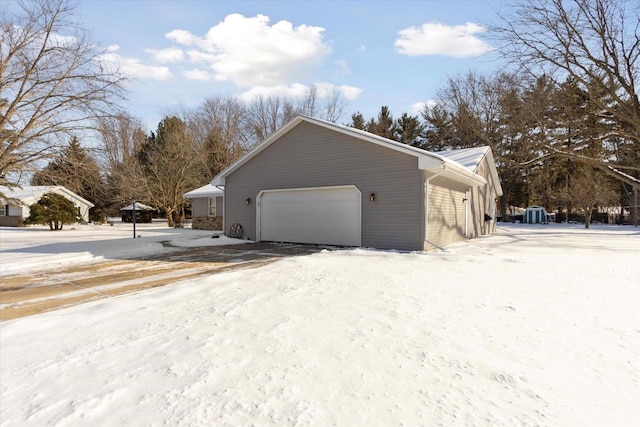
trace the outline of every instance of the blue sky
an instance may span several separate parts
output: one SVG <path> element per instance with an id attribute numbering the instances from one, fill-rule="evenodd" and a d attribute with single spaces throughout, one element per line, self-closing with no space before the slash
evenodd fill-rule
<path id="1" fill-rule="evenodd" d="M 486 25 L 496 21 L 500 12 L 506 12 L 507 1 L 466 0 L 440 1 L 278 1 L 80 1 L 78 12 L 81 24 L 92 32 L 92 38 L 107 50 L 103 60 L 116 62 L 136 80 L 129 85 L 128 111 L 141 119 L 149 131 L 154 129 L 163 116 L 179 108 L 197 106 L 208 97 L 234 95 L 248 99 L 256 94 L 296 96 L 315 83 L 322 93 L 339 90 L 349 101 L 341 123 L 349 122 L 352 112 L 360 111 L 368 118 L 376 115 L 382 105 L 388 105 L 396 118 L 404 112 L 417 113 L 416 106 L 433 99 L 448 77 L 470 70 L 488 72 L 500 67 L 485 30 Z"/>

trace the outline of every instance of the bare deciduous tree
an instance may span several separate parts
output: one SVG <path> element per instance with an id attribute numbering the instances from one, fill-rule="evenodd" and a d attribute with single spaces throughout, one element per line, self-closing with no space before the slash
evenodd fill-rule
<path id="1" fill-rule="evenodd" d="M 102 118 L 98 121 L 97 126 L 102 144 L 100 148 L 100 158 L 108 183 L 110 198 L 114 208 L 127 203 L 134 195 L 134 189 L 141 187 L 142 178 L 139 176 L 137 155 L 146 140 L 146 134 L 139 120 L 127 114 L 121 114 Z"/>
<path id="2" fill-rule="evenodd" d="M 247 118 L 245 127 L 249 140 L 252 141 L 250 145 L 254 145 L 262 141 L 281 127 L 296 115 L 296 110 L 293 104 L 289 100 L 279 97 L 266 97 L 259 95 L 247 105 Z"/>
<path id="3" fill-rule="evenodd" d="M 299 105 L 296 112 L 311 117 L 315 117 L 335 123 L 344 115 L 346 106 L 345 98 L 339 89 L 335 88 L 329 93 L 322 97 L 318 85 L 313 85 L 308 89 L 303 97 L 299 101 Z"/>
<path id="4" fill-rule="evenodd" d="M 187 131 L 185 122 L 176 116 L 166 117 L 160 122 L 156 133 L 147 138 L 138 155 L 141 175 L 141 187 L 137 189 L 138 197 L 149 202 L 153 206 L 166 212 L 169 227 L 173 227 L 185 202 L 182 195 L 188 191 L 200 185 L 197 175 L 198 154 L 196 145 Z"/>
<path id="5" fill-rule="evenodd" d="M 522 68 L 529 70 L 535 75 L 555 76 L 557 81 L 564 81 L 568 77 L 581 87 L 585 89 L 594 104 L 613 118 L 619 124 L 613 129 L 620 137 L 640 143 L 640 101 L 638 95 L 638 80 L 640 76 L 640 5 L 636 2 L 625 0 L 526 0 L 518 3 L 512 13 L 503 17 L 502 25 L 493 28 L 493 34 L 502 44 L 502 54 Z"/>
<path id="6" fill-rule="evenodd" d="M 202 162 L 202 170 L 203 180 L 209 180 L 242 155 L 248 149 L 250 144 L 245 134 L 246 108 L 238 99 L 231 97 L 210 97 L 202 105 L 191 112 L 187 113 L 187 126 L 193 140 L 200 149 L 199 158 Z"/>
<path id="7" fill-rule="evenodd" d="M 74 5 L 66 0 L 38 0 L 20 3 L 20 15 L 10 15 L 4 10 L 0 20 L 0 185 L 11 185 L 7 175 L 22 172 L 34 162 L 48 156 L 57 145 L 67 142 L 72 134 L 90 126 L 90 119 L 111 114 L 115 109 L 115 101 L 122 95 L 124 78 L 114 69 L 110 69 L 98 61 L 100 53 L 85 31 L 74 20 Z"/>

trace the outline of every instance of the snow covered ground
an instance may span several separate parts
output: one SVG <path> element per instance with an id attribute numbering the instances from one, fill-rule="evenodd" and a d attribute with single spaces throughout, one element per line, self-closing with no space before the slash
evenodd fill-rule
<path id="1" fill-rule="evenodd" d="M 188 247 L 221 245 L 245 242 L 223 236 L 212 240 L 212 235 L 221 235 L 221 231 L 216 232 L 201 230 L 168 228 L 165 221 L 136 225 L 136 239 L 133 238 L 133 225 L 117 221 L 111 226 L 105 224 L 99 225 L 94 224 L 66 226 L 63 230 L 52 232 L 45 226 L 35 226 L 24 228 L 0 227 L 0 275 L 23 273 L 62 267 L 73 264 L 99 261 L 107 259 L 124 259 L 134 256 L 143 256 L 169 250 L 161 242 L 169 242 L 174 246 Z"/>
<path id="2" fill-rule="evenodd" d="M 640 426 L 640 228 L 597 226 L 587 231 L 579 226 L 500 226 L 497 235 L 451 246 L 445 252 L 405 253 L 360 249 L 332 251 L 284 259 L 261 268 L 217 274 L 161 288 L 90 303 L 0 324 L 0 425 L 112 426 L 117 425 L 313 425 L 383 426 L 394 425 L 467 425 Z M 0 232 L 0 254 L 3 267 L 33 252 L 26 241 L 21 253 L 19 239 L 3 228 Z M 40 262 L 47 266 L 74 257 L 76 232 L 47 248 L 55 262 L 39 251 Z M 158 230 L 158 240 L 195 240 L 194 230 Z M 94 247 L 87 256 L 104 256 Z"/>

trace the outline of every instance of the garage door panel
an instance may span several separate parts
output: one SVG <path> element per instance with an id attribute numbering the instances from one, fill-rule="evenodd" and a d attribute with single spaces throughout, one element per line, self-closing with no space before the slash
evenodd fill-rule
<path id="1" fill-rule="evenodd" d="M 271 241 L 283 241 L 301 243 L 328 244 L 351 246 L 359 246 L 361 241 L 361 194 L 355 187 L 330 187 L 299 190 L 290 190 L 268 191 L 262 193 L 259 204 L 260 240 Z"/>

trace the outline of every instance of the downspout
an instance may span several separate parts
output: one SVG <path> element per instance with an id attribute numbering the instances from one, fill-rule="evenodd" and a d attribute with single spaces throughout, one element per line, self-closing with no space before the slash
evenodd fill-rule
<path id="1" fill-rule="evenodd" d="M 432 176 L 426 179 L 424 183 L 425 197 L 425 202 L 424 200 L 425 208 L 425 232 L 424 241 L 437 248 L 443 251 L 445 250 L 442 247 L 432 242 L 428 239 L 429 223 L 429 184 L 431 180 L 439 176 L 447 171 L 447 165 L 448 164 L 444 163 L 441 170 L 436 173 Z"/>
<path id="2" fill-rule="evenodd" d="M 216 188 L 223 191 L 223 222 L 222 227 L 223 235 L 226 236 L 225 232 L 226 228 L 226 199 L 224 191 L 225 186 L 219 185 L 215 185 Z"/>
<path id="3" fill-rule="evenodd" d="M 465 238 L 468 239 L 469 237 L 469 221 L 470 199 L 471 195 L 470 191 L 466 191 L 465 194 L 465 198 L 463 201 L 465 205 Z"/>

